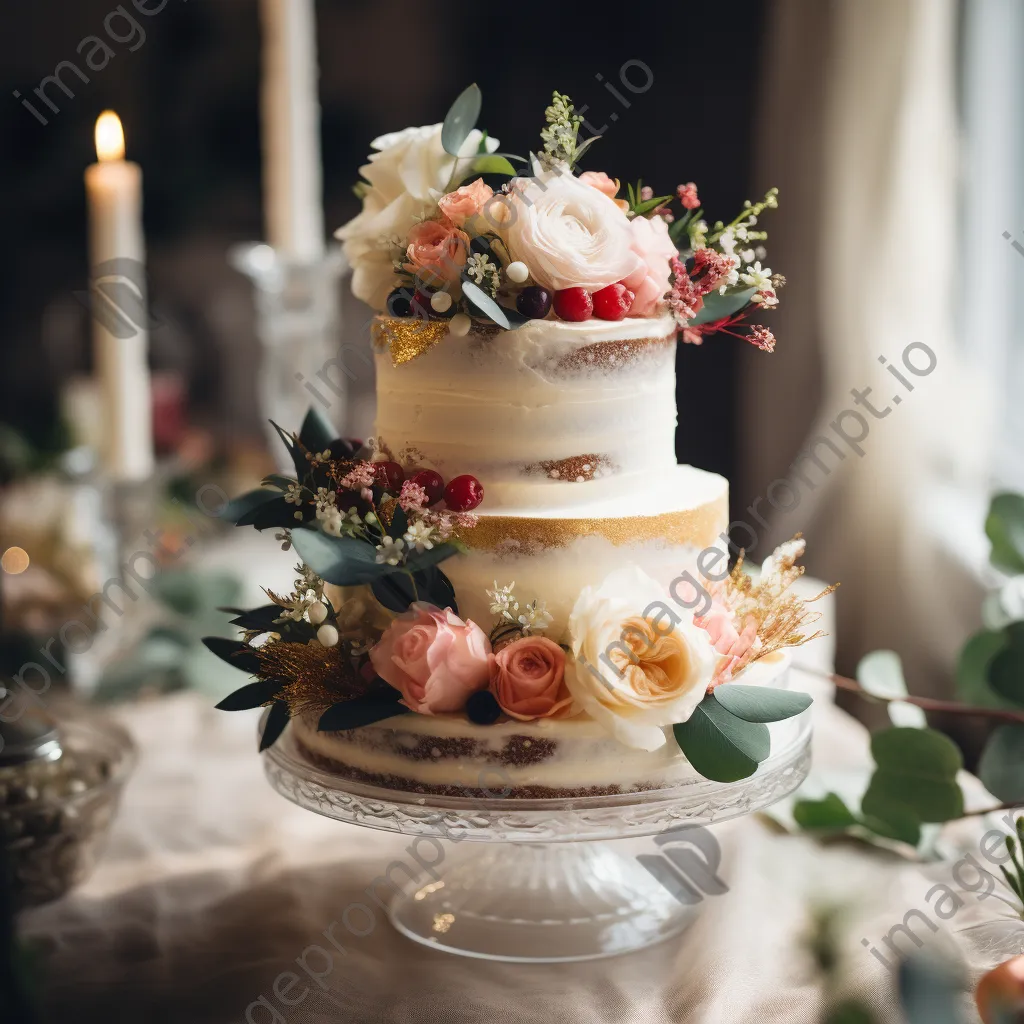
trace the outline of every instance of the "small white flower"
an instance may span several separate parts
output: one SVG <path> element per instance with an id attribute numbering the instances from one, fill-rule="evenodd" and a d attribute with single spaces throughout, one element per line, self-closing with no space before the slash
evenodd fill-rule
<path id="1" fill-rule="evenodd" d="M 434 546 L 434 532 L 433 527 L 421 520 L 409 524 L 404 534 L 403 540 L 410 549 L 414 548 L 416 552 L 421 553 L 426 550 L 431 550 Z"/>
<path id="2" fill-rule="evenodd" d="M 302 503 L 302 494 L 303 490 L 302 486 L 297 483 L 289 483 L 286 491 L 283 497 L 286 503 L 298 505 Z"/>
<path id="3" fill-rule="evenodd" d="M 755 251 L 751 248 L 747 249 L 743 250 L 738 254 L 742 262 L 749 264 L 755 260 Z"/>
<path id="4" fill-rule="evenodd" d="M 327 449 L 318 453 L 313 453 L 312 460 L 314 464 L 324 463 L 330 460 L 331 454 L 331 450 Z"/>
<path id="5" fill-rule="evenodd" d="M 527 605 L 523 613 L 519 615 L 518 620 L 526 633 L 533 632 L 545 629 L 551 624 L 553 617 L 547 610 L 545 602 L 536 600 Z"/>
<path id="6" fill-rule="evenodd" d="M 323 532 L 330 536 L 337 537 L 341 537 L 345 519 L 336 507 L 331 506 L 317 513 L 317 517 L 320 521 Z"/>
<path id="7" fill-rule="evenodd" d="M 328 511 L 334 509 L 336 498 L 336 492 L 325 487 L 318 487 L 314 499 L 316 507 L 316 515 L 318 519 L 322 519 Z"/>
<path id="8" fill-rule="evenodd" d="M 395 539 L 385 535 L 382 544 L 377 545 L 376 562 L 380 564 L 386 564 L 394 566 L 400 564 L 404 559 L 404 542 L 401 538 Z"/>
<path id="9" fill-rule="evenodd" d="M 490 612 L 505 621 L 512 622 L 517 621 L 517 614 L 519 610 L 519 604 L 516 600 L 514 594 L 515 581 L 501 587 L 494 580 L 494 590 L 486 590 L 486 594 L 491 598 Z"/>
<path id="10" fill-rule="evenodd" d="M 740 280 L 749 287 L 753 287 L 758 291 L 768 291 L 772 290 L 772 284 L 771 282 L 772 272 L 770 268 L 763 268 L 759 260 L 752 265 L 747 266 L 746 272 L 740 275 Z"/>

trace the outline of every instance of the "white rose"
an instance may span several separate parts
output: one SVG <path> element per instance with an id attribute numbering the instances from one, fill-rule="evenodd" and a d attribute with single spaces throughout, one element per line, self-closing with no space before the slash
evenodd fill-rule
<path id="1" fill-rule="evenodd" d="M 389 292 L 395 287 L 393 259 L 404 246 L 412 225 L 436 213 L 438 199 L 443 195 L 453 173 L 456 158 L 446 153 L 441 142 L 441 124 L 409 128 L 374 139 L 368 164 L 359 169 L 366 184 L 362 212 L 338 230 L 334 235 L 343 241 L 345 255 L 353 270 L 352 289 L 356 296 L 376 309 L 383 309 Z M 476 155 L 483 134 L 475 128 L 468 135 L 460 151 L 460 160 Z M 488 137 L 486 150 L 493 153 L 498 147 L 498 140 Z M 469 163 L 462 163 L 462 169 L 468 169 Z"/>
<path id="2" fill-rule="evenodd" d="M 510 248 L 514 259 L 524 261 L 537 284 L 554 291 L 576 286 L 592 292 L 630 276 L 641 266 L 639 258 L 632 250 L 632 235 L 628 219 L 611 198 L 567 172 L 550 171 L 536 178 L 516 179 L 498 230 Z"/>
<path id="3" fill-rule="evenodd" d="M 623 745 L 653 751 L 666 743 L 666 727 L 688 720 L 704 696 L 717 659 L 708 634 L 694 625 L 689 611 L 669 603 L 664 588 L 634 565 L 613 572 L 597 587 L 587 587 L 579 596 L 569 619 L 571 658 L 566 663 L 565 680 L 575 703 Z"/>

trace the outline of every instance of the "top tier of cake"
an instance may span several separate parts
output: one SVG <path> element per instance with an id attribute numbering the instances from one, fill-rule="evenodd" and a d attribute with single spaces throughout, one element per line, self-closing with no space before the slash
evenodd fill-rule
<path id="1" fill-rule="evenodd" d="M 395 367 L 387 351 L 377 352 L 377 434 L 395 451 L 416 449 L 418 464 L 436 467 L 446 478 L 468 472 L 484 485 L 488 512 L 571 510 L 583 503 L 619 498 L 642 483 L 645 490 L 671 475 L 675 464 L 675 326 L 670 316 L 609 322 L 594 319 L 580 323 L 536 319 L 515 330 L 447 338 L 414 360 Z"/>

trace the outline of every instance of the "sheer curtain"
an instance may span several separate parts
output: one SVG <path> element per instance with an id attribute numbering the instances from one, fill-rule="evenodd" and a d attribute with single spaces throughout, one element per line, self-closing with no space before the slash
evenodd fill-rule
<path id="1" fill-rule="evenodd" d="M 809 538 L 809 567 L 818 575 L 837 580 L 839 666 L 849 671 L 864 651 L 883 646 L 900 650 L 917 691 L 938 690 L 959 645 L 978 620 L 980 592 L 975 566 L 985 561 L 981 530 L 992 429 L 992 385 L 957 341 L 955 312 L 966 286 L 958 230 L 957 52 L 960 20 L 956 0 L 783 0 L 775 5 L 765 67 L 759 183 L 779 185 L 782 208 L 768 227 L 770 263 L 790 279 L 772 326 L 780 341 L 774 357 L 746 352 L 742 384 L 745 444 L 735 517 L 752 523 L 751 502 L 773 510 L 761 549 L 800 530 Z M 976 515 L 964 514 L 961 494 L 973 495 Z"/>

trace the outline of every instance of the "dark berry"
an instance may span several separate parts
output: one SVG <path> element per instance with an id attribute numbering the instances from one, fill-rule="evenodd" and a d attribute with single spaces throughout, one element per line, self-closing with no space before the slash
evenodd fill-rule
<path id="1" fill-rule="evenodd" d="M 529 286 L 521 290 L 516 300 L 516 307 L 519 313 L 532 319 L 541 319 L 548 315 L 552 305 L 552 296 L 551 292 L 539 286 Z"/>
<path id="2" fill-rule="evenodd" d="M 606 320 L 616 321 L 624 318 L 633 304 L 635 293 L 621 283 L 615 283 L 595 292 L 592 297 L 594 316 Z"/>
<path id="3" fill-rule="evenodd" d="M 433 505 L 440 501 L 444 495 L 444 482 L 442 477 L 436 470 L 424 469 L 416 472 L 409 478 L 411 482 L 416 484 L 423 488 L 427 495 L 428 505 Z"/>
<path id="4" fill-rule="evenodd" d="M 418 290 L 414 292 L 411 301 L 411 315 L 423 320 L 429 319 L 431 314 L 430 295 L 424 291 Z"/>
<path id="5" fill-rule="evenodd" d="M 386 304 L 389 315 L 400 318 L 406 318 L 412 315 L 412 306 L 413 292 L 410 288 L 400 287 L 393 290 L 388 296 Z"/>
<path id="6" fill-rule="evenodd" d="M 404 471 L 398 463 L 391 461 L 373 463 L 375 482 L 378 486 L 392 494 L 397 494 L 404 479 Z"/>
<path id="7" fill-rule="evenodd" d="M 579 322 L 589 319 L 593 312 L 593 301 L 590 294 L 580 286 L 556 291 L 554 298 L 554 309 L 557 316 L 566 321 Z"/>
<path id="8" fill-rule="evenodd" d="M 470 721 L 479 725 L 491 725 L 501 716 L 501 709 L 495 697 L 487 689 L 473 693 L 469 698 L 465 707 L 466 713 Z"/>
<path id="9" fill-rule="evenodd" d="M 481 504 L 484 496 L 484 489 L 478 480 L 471 475 L 461 475 L 451 480 L 444 491 L 444 498 L 448 509 L 457 512 L 464 512 L 472 510 Z"/>

